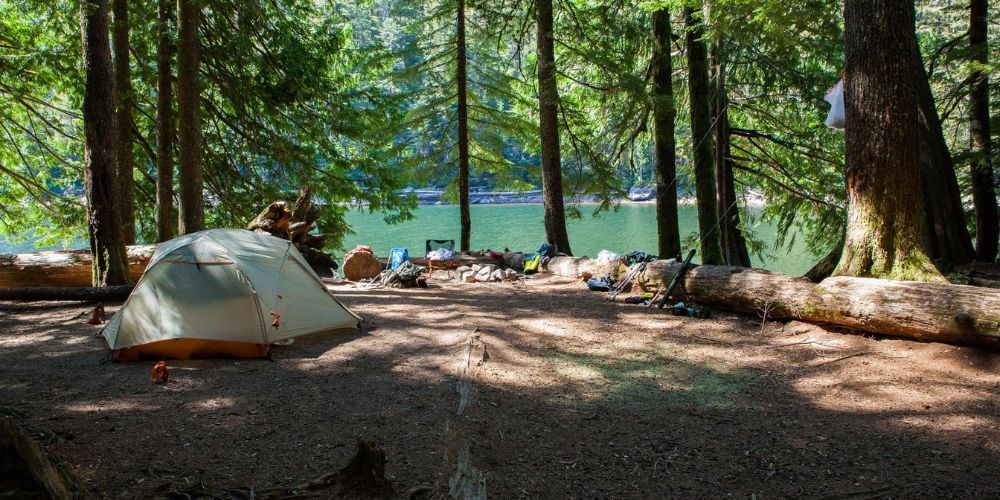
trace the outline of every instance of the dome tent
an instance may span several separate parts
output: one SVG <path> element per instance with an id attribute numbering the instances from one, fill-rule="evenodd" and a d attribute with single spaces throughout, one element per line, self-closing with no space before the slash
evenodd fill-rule
<path id="1" fill-rule="evenodd" d="M 357 328 L 361 319 L 333 297 L 290 241 L 241 229 L 215 229 L 184 235 L 159 245 L 141 278 L 125 303 L 101 332 L 118 359 L 207 357 L 214 356 L 245 357 L 264 357 L 272 343 L 300 335 L 344 328 Z"/>

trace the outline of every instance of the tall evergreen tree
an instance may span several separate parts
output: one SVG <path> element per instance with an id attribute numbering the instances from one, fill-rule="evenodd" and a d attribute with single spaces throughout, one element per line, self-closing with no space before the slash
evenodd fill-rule
<path id="1" fill-rule="evenodd" d="M 157 80 L 156 125 L 156 241 L 161 242 L 169 240 L 175 236 L 178 223 L 177 215 L 174 208 L 174 140 L 176 131 L 172 104 L 173 98 L 173 82 L 172 65 L 175 48 L 170 34 L 171 14 L 171 0 L 157 0 Z"/>
<path id="2" fill-rule="evenodd" d="M 651 66 L 653 73 L 653 84 L 651 94 L 651 104 L 653 117 L 656 187 L 656 215 L 659 255 L 664 257 L 681 255 L 678 221 L 675 133 L 676 108 L 674 104 L 673 73 L 671 55 L 672 33 L 669 10 L 665 7 L 653 12 L 651 17 L 653 42 Z"/>
<path id="3" fill-rule="evenodd" d="M 984 0 L 970 0 L 970 17 L 968 33 L 973 62 L 977 65 L 970 79 L 969 102 L 969 134 L 974 157 L 971 167 L 972 192 L 976 218 L 976 256 L 979 261 L 992 262 L 997 259 L 998 243 L 1000 236 L 1000 214 L 998 210 L 996 176 L 992 163 L 994 159 L 991 148 L 989 104 L 989 73 L 983 69 L 988 64 L 988 2 Z"/>
<path id="4" fill-rule="evenodd" d="M 134 161 L 133 146 L 133 114 L 132 109 L 134 104 L 132 82 L 131 83 L 130 47 L 129 0 L 113 0 L 112 9 L 113 14 L 112 39 L 114 54 L 114 77 L 117 100 L 116 110 L 117 133 L 117 158 L 116 172 L 120 203 L 121 220 L 126 244 L 136 243 L 135 210 L 135 185 L 133 179 Z"/>
<path id="5" fill-rule="evenodd" d="M 544 222 L 547 241 L 555 246 L 557 251 L 572 255 L 567 230 L 563 194 L 559 133 L 559 96 L 556 75 L 554 43 L 553 0 L 535 0 L 539 115 L 540 125 L 541 158 Z"/>
<path id="6" fill-rule="evenodd" d="M 116 151 L 115 94 L 109 30 L 110 10 L 108 0 L 95 0 L 81 3 L 81 22 L 83 46 L 84 85 L 83 115 L 85 134 L 84 163 L 84 181 L 87 199 L 88 228 L 93 259 L 93 285 L 98 286 L 126 284 L 128 280 L 125 242 L 120 215 L 118 194 L 119 180 L 116 174 Z"/>
<path id="7" fill-rule="evenodd" d="M 468 110 L 468 72 L 466 38 L 466 15 L 465 0 L 456 0 L 456 71 L 457 93 L 457 133 L 458 161 L 459 169 L 458 182 L 460 213 L 460 250 L 467 253 L 470 249 L 471 227 L 471 219 L 469 195 L 470 184 Z"/>
<path id="8" fill-rule="evenodd" d="M 711 115 L 711 94 L 709 88 L 707 47 L 704 38 L 705 34 L 702 14 L 691 7 L 684 7 L 685 39 L 688 79 L 688 90 L 698 217 L 699 235 L 701 242 L 701 259 L 704 264 L 724 264 L 718 229 L 719 210 L 716 187 L 717 182 L 714 165 L 712 128 L 715 121 Z"/>
<path id="9" fill-rule="evenodd" d="M 845 42 L 846 176 L 848 220 L 844 250 L 835 274 L 908 280 L 944 281 L 942 277 L 932 265 L 923 248 L 921 231 L 924 223 L 923 200 L 920 183 L 919 148 L 916 83 L 908 58 L 899 56 L 907 53 L 914 26 L 914 4 L 907 0 L 847 0 L 845 7 Z"/>
<path id="10" fill-rule="evenodd" d="M 203 149 L 201 127 L 201 101 L 199 79 L 200 56 L 199 51 L 199 29 L 201 13 L 200 0 L 178 0 L 177 24 L 178 42 L 178 81 L 177 88 L 179 141 L 178 146 L 179 193 L 179 234 L 186 234 L 203 230 L 205 226 L 202 161 Z"/>

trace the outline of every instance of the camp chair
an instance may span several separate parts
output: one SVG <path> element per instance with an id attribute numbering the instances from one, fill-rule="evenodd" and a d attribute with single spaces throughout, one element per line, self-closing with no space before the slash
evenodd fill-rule
<path id="1" fill-rule="evenodd" d="M 387 269 L 390 269 L 394 271 L 404 262 L 409 261 L 409 256 L 407 248 L 392 248 L 387 262 Z"/>
<path id="2" fill-rule="evenodd" d="M 437 269 L 446 271 L 451 279 L 451 271 L 454 267 L 454 259 L 432 259 L 430 256 L 431 252 L 439 250 L 447 250 L 453 253 L 455 245 L 455 240 L 442 240 L 428 239 L 425 244 L 425 256 L 427 257 L 428 277 L 432 277 L 433 270 Z"/>

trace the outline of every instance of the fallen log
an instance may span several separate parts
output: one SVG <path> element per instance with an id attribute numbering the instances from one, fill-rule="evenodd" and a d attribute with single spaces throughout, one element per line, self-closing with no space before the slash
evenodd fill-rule
<path id="1" fill-rule="evenodd" d="M 119 286 L 97 287 L 38 287 L 16 288 L 0 288 L 0 300 L 18 300 L 39 301 L 43 300 L 103 302 L 108 301 L 125 301 L 135 285 L 121 285 Z"/>
<path id="2" fill-rule="evenodd" d="M 64 250 L 32 253 L 0 255 L 0 288 L 51 287 L 88 287 L 92 285 L 92 256 L 89 250 Z M 138 245 L 127 247 L 130 280 L 136 282 L 141 276 L 157 245 Z"/>
<path id="3" fill-rule="evenodd" d="M 550 259 L 546 265 L 546 269 L 553 274 L 570 277 L 579 277 L 584 273 L 588 273 L 594 276 L 602 276 L 611 274 L 619 269 L 619 262 L 599 262 L 596 260 L 585 257 L 558 256 Z"/>
<path id="4" fill-rule="evenodd" d="M 815 284 L 806 279 L 759 269 L 703 265 L 690 268 L 674 294 L 717 309 L 757 314 L 766 308 L 771 319 L 793 319 L 812 323 L 837 326 L 858 331 L 928 341 L 1000 347 L 1000 290 L 972 286 L 845 277 L 832 277 Z M 649 263 L 638 283 L 645 289 L 651 291 L 670 282 L 680 264 L 660 260 Z"/>

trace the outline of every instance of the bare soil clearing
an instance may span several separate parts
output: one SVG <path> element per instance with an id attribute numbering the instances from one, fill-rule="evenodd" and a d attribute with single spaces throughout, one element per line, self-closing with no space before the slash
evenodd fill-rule
<path id="1" fill-rule="evenodd" d="M 463 284 L 433 280 L 430 289 L 361 290 L 335 286 L 336 296 L 366 320 L 362 332 L 315 335 L 274 350 L 274 360 L 216 360 L 170 361 L 170 382 L 162 387 L 149 384 L 151 363 L 100 363 L 107 356 L 96 326 L 87 325 L 89 306 L 52 303 L 0 303 L 0 412 L 15 413 L 28 426 L 46 431 L 47 449 L 61 457 L 95 495 L 114 497 L 160 496 L 200 484 L 217 494 L 243 487 L 257 491 L 300 484 L 346 465 L 359 437 L 372 437 L 383 447 L 397 498 L 416 486 L 429 485 L 434 496 L 445 495 L 467 449 L 466 479 L 485 477 L 487 495 L 495 497 L 818 497 L 988 497 L 1000 494 L 1000 354 L 977 349 L 845 335 L 800 323 L 761 323 L 758 318 L 724 314 L 705 320 L 673 317 L 643 306 L 612 304 L 569 279 L 546 277 L 521 283 Z"/>

